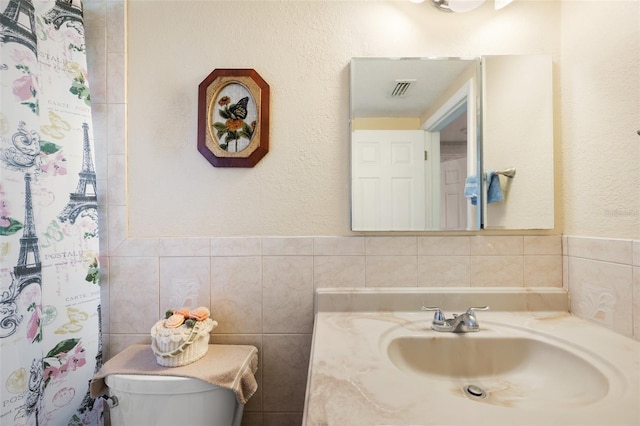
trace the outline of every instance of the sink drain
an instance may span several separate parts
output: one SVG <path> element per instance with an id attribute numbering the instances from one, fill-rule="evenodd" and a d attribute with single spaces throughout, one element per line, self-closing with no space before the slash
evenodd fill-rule
<path id="1" fill-rule="evenodd" d="M 482 399 L 486 398 L 487 395 L 485 391 L 481 388 L 475 385 L 468 385 L 463 388 L 463 389 L 466 395 L 472 398 L 477 399 Z"/>

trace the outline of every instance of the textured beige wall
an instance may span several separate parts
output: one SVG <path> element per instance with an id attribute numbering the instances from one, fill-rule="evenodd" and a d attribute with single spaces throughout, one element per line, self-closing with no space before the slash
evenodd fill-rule
<path id="1" fill-rule="evenodd" d="M 357 25 L 339 19 L 338 43 L 323 27 L 337 31 L 329 16 L 309 22 L 311 11 L 298 28 L 309 27 L 304 43 L 314 46 L 304 57 L 285 55 L 286 64 L 278 65 L 277 56 L 293 44 L 292 16 L 259 18 L 263 11 L 249 13 L 250 20 L 234 26 L 237 15 L 222 3 L 215 4 L 217 12 L 193 18 L 189 2 L 174 2 L 186 10 L 165 12 L 176 18 L 138 23 L 162 34 L 160 43 L 166 43 L 166 53 L 157 45 L 153 54 L 155 69 L 143 68 L 154 90 L 135 95 L 136 113 L 129 116 L 128 148 L 125 144 L 125 42 L 123 1 L 89 0 L 87 39 L 101 216 L 102 321 L 107 358 L 133 343 L 149 343 L 148 329 L 168 306 L 176 282 L 198 282 L 198 300 L 212 307 L 224 329 L 214 335 L 214 343 L 254 344 L 260 349 L 259 390 L 245 409 L 244 424 L 267 425 L 300 424 L 311 339 L 313 288 L 328 286 L 371 286 L 403 284 L 409 286 L 560 285 L 559 274 L 576 277 L 573 267 L 583 267 L 582 259 L 592 259 L 601 273 L 603 261 L 626 265 L 624 279 L 610 280 L 608 266 L 596 279 L 581 273 L 571 283 L 572 299 L 576 280 L 616 290 L 624 316 L 628 313 L 631 288 L 640 286 L 640 241 L 632 242 L 633 263 L 615 249 L 598 239 L 595 249 L 564 241 L 565 267 L 558 262 L 561 249 L 558 236 L 490 237 L 417 237 L 287 238 L 132 238 L 136 236 L 201 235 L 238 232 L 198 228 L 205 219 L 218 222 L 216 212 L 188 212 L 212 192 L 217 209 L 227 214 L 232 209 L 218 197 L 216 182 L 229 173 L 239 179 L 231 183 L 235 192 L 274 173 L 272 167 L 283 167 L 297 178 L 312 186 L 314 179 L 336 181 L 331 174 L 339 170 L 345 180 L 349 162 L 337 158 L 348 138 L 347 112 L 348 104 L 347 52 L 339 64 L 315 62 L 333 71 L 302 70 L 309 75 L 323 74 L 310 98 L 300 100 L 299 91 L 308 86 L 305 75 L 282 82 L 281 67 L 298 69 L 314 55 L 324 59 L 325 49 L 356 45 L 358 55 L 445 55 L 452 54 L 551 53 L 559 60 L 559 9 L 551 4 L 535 5 L 519 0 L 497 14 L 486 8 L 465 16 L 437 13 L 424 4 L 419 10 L 404 0 L 396 5 L 374 4 L 361 15 Z M 195 105 L 197 84 L 215 67 L 256 67 L 271 84 L 274 96 L 272 107 L 281 116 L 272 130 L 274 149 L 257 167 L 268 165 L 268 173 L 253 169 L 230 171 L 214 169 L 195 150 Z M 208 56 L 218 52 L 218 59 L 203 61 L 192 53 L 186 62 L 177 48 L 193 42 L 184 27 L 195 25 L 249 28 L 256 25 L 273 29 L 275 33 L 240 35 L 236 53 L 209 46 L 211 40 L 198 40 L 198 47 Z M 331 215 L 327 235 L 348 233 L 348 190 L 336 186 L 323 202 L 339 205 Z M 152 197 L 161 197 L 165 208 L 178 208 L 180 212 L 158 224 L 145 224 L 145 211 L 137 212 L 140 201 L 153 203 Z M 149 193 L 125 191 L 124 168 L 129 165 L 129 185 L 150 178 L 156 156 L 162 159 L 159 174 L 169 173 L 168 179 L 143 187 Z M 320 232 L 305 218 L 295 217 L 285 210 L 277 213 L 296 223 L 289 233 L 274 225 L 259 234 L 286 232 L 290 236 Z M 325 86 L 339 92 L 340 104 L 314 111 L 313 104 Z M 310 117 L 345 128 L 338 141 L 324 134 Z M 293 134 L 331 145 L 321 157 L 309 143 L 297 144 Z M 593 6 L 587 15 L 598 23 L 587 31 L 610 31 L 596 20 L 603 11 Z M 607 44 L 594 52 L 586 52 L 594 40 L 587 36 L 583 53 L 599 55 L 592 66 L 598 66 Z M 453 40 L 445 39 L 445 29 L 470 25 L 474 33 L 453 32 Z M 563 138 L 575 141 L 575 163 L 580 165 L 580 143 L 563 127 Z M 296 209 L 307 208 L 286 191 L 277 200 L 291 200 Z M 384 32 L 369 41 L 361 37 L 374 27 Z M 633 292 L 633 312 L 640 312 L 640 292 Z M 583 78 L 577 69 L 575 75 L 563 74 L 579 87 Z M 613 75 L 594 73 L 593 79 L 628 78 L 617 73 Z M 249 38 L 269 47 L 265 52 L 247 45 Z M 571 25 L 572 14 L 584 19 L 573 6 L 563 25 Z M 172 7 L 171 2 L 147 2 L 147 7 Z M 637 15 L 615 16 L 614 23 L 636 19 Z M 557 206 L 571 207 L 559 191 Z M 250 235 L 259 225 L 253 224 L 237 235 Z M 138 50 L 139 61 L 151 61 L 144 49 Z M 255 190 L 276 191 L 271 181 Z M 150 150 L 148 158 L 144 152 L 126 156 L 138 147 Z M 234 2 L 241 13 L 251 8 L 243 2 Z M 635 315 L 636 339 L 640 334 L 640 315 Z M 416 24 L 403 31 L 399 25 L 408 20 Z M 183 167 L 165 167 L 172 157 Z M 278 183 L 288 190 L 298 183 L 285 181 Z M 185 215 L 199 215 L 196 222 L 185 222 Z M 240 225 L 256 220 L 249 218 L 239 215 Z M 580 289 L 575 300 L 592 295 Z M 614 227 L 616 221 L 603 221 L 603 226 Z M 291 157 L 304 164 L 286 164 Z M 156 41 L 150 35 L 138 43 Z M 205 180 L 195 180 L 195 174 L 208 176 Z M 402 44 L 411 37 L 417 45 Z M 278 19 L 272 26 L 265 23 L 267 19 Z M 130 210 L 126 201 L 139 203 Z M 247 47 L 254 56 L 241 54 Z M 309 232 L 296 230 L 307 224 Z M 581 44 L 581 33 L 572 40 Z M 315 13 L 324 16 L 321 5 Z M 623 95 L 616 93 L 610 103 Z"/>
<path id="2" fill-rule="evenodd" d="M 561 130 L 561 177 L 563 184 L 561 192 L 564 221 L 563 233 L 569 235 L 636 239 L 640 237 L 640 136 L 636 133 L 640 128 L 640 1 L 562 1 L 562 53 L 560 65 L 562 99 L 560 120 L 556 124 Z"/>
<path id="3" fill-rule="evenodd" d="M 559 2 L 516 2 L 497 14 L 489 3 L 470 14 L 445 14 L 426 4 L 416 5 L 406 1 L 375 2 L 371 1 L 294 1 L 270 2 L 206 1 L 160 2 L 136 1 L 128 2 L 128 94 L 127 197 L 129 237 L 281 235 L 349 235 L 349 92 L 348 63 L 353 56 L 472 56 L 481 54 L 544 53 L 559 58 Z M 197 85 L 215 68 L 255 68 L 271 87 L 270 152 L 252 169 L 213 168 L 196 150 Z"/>

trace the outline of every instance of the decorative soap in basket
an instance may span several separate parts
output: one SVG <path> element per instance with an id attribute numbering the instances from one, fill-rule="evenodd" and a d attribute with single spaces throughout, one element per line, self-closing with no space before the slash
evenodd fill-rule
<path id="1" fill-rule="evenodd" d="M 211 316 L 209 309 L 205 307 L 199 307 L 192 310 L 185 308 L 168 310 L 164 319 L 159 320 L 151 329 L 151 346 L 159 365 L 170 367 L 177 367 L 192 363 L 200 359 L 208 352 L 210 333 L 218 324 Z"/>

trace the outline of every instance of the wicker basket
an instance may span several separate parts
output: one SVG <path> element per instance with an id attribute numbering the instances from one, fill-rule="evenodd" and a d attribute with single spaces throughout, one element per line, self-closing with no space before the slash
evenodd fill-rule
<path id="1" fill-rule="evenodd" d="M 176 367 L 186 365 L 195 362 L 204 356 L 208 350 L 210 336 L 210 332 L 218 325 L 216 321 L 209 318 L 205 320 L 196 322 L 193 328 L 182 325 L 176 328 L 168 328 L 164 326 L 166 320 L 160 320 L 152 327 L 151 332 L 152 341 L 151 346 L 156 358 L 158 364 L 168 367 Z"/>

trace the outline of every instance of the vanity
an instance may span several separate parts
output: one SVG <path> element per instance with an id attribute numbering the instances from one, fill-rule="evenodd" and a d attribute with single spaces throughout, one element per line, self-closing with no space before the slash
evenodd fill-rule
<path id="1" fill-rule="evenodd" d="M 318 289 L 316 293 L 316 311 L 303 421 L 305 426 L 326 425 L 544 425 L 640 425 L 640 343 L 571 315 L 568 311 L 568 295 L 562 288 L 457 288 L 375 289 Z M 463 313 L 470 307 L 488 305 L 491 310 L 474 312 L 479 331 L 461 333 L 433 330 L 434 313 L 421 310 L 422 306 L 440 306 L 445 317 Z"/>

